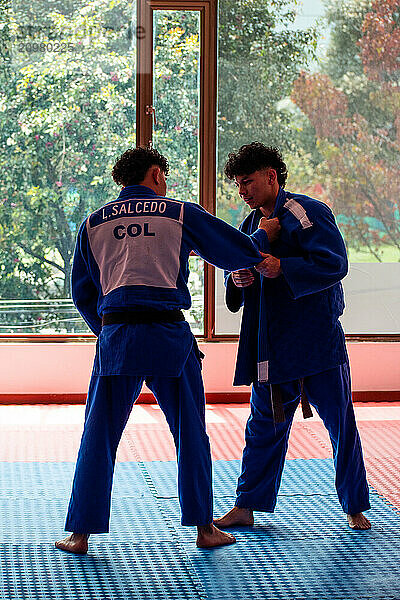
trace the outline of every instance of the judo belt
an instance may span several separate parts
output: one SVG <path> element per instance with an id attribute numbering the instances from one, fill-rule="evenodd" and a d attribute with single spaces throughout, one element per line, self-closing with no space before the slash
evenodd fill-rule
<path id="1" fill-rule="evenodd" d="M 172 323 L 186 320 L 181 310 L 166 310 L 164 311 L 148 310 L 146 311 L 138 311 L 116 312 L 103 314 L 102 319 L 102 325 L 117 324 L 140 324 L 163 323 Z"/>
<path id="2" fill-rule="evenodd" d="M 282 393 L 279 384 L 271 384 L 271 400 L 273 417 L 274 423 L 281 423 L 285 422 L 285 414 L 282 399 Z M 305 392 L 304 387 L 304 380 L 303 378 L 299 380 L 300 386 L 300 400 L 304 419 L 309 418 L 313 416 L 312 410 Z"/>

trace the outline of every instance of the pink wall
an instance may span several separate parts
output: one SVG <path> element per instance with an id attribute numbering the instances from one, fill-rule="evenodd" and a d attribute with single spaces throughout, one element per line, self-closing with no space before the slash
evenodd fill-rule
<path id="1" fill-rule="evenodd" d="M 0 347 L 0 394 L 77 394 L 86 392 L 94 353 L 94 344 L 53 343 L 2 343 Z M 349 343 L 348 347 L 352 369 L 353 387 L 354 391 L 400 391 L 400 343 L 362 343 Z M 236 343 L 205 343 L 199 345 L 206 356 L 203 369 L 206 392 L 224 392 L 245 391 L 246 387 L 232 388 L 232 381 L 236 351 Z"/>

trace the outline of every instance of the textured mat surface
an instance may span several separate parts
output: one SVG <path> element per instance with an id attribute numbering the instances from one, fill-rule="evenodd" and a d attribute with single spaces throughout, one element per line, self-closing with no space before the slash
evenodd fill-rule
<path id="1" fill-rule="evenodd" d="M 287 462 L 282 490 L 275 514 L 256 513 L 256 527 L 233 530 L 238 540 L 236 545 L 212 550 L 196 550 L 194 528 L 181 528 L 178 499 L 159 496 L 159 491 L 167 491 L 166 482 L 174 480 L 175 464 L 171 462 L 123 463 L 118 465 L 114 492 L 110 535 L 92 535 L 88 557 L 76 557 L 56 551 L 51 543 L 59 536 L 66 509 L 66 500 L 52 496 L 62 477 L 66 480 L 72 476 L 73 464 L 1 463 L 2 483 L 15 485 L 19 495 L 3 493 L 0 499 L 0 522 L 1 600 L 66 599 L 110 600 L 127 598 L 154 599 L 196 598 L 202 600 L 351 600 L 399 600 L 400 514 L 373 490 L 371 496 L 374 525 L 372 531 L 356 532 L 349 529 L 334 492 L 331 459 L 297 460 Z M 240 461 L 218 461 L 214 464 L 220 495 L 215 498 L 215 514 L 222 514 L 233 505 L 232 489 L 240 465 Z"/>
<path id="2" fill-rule="evenodd" d="M 0 600 L 107 600 L 138 599 L 142 600 L 199 599 L 201 587 L 190 561 L 185 553 L 180 551 L 177 544 L 165 543 L 134 545 L 127 543 L 109 543 L 105 545 L 93 546 L 89 555 L 82 557 L 73 556 L 55 550 L 50 544 L 32 545 L 18 545 L 0 544 L 0 555 L 2 563 L 2 583 L 0 589 Z"/>
<path id="3" fill-rule="evenodd" d="M 290 494 L 335 494 L 333 465 L 331 459 L 314 459 L 309 461 L 304 459 L 287 460 L 284 470 L 279 495 Z M 150 461 L 144 463 L 157 491 L 157 495 L 161 497 L 173 497 L 177 495 L 177 488 L 176 484 L 177 470 L 175 462 Z M 214 497 L 227 495 L 234 496 L 241 463 L 241 460 L 222 461 L 216 460 L 213 464 L 214 488 Z"/>
<path id="4" fill-rule="evenodd" d="M 374 492 L 371 495 L 371 510 L 367 514 L 373 521 L 374 526 L 371 530 L 363 532 L 354 531 L 348 527 L 346 518 L 335 496 L 285 496 L 278 498 L 276 509 L 274 513 L 267 513 L 255 512 L 255 527 L 239 527 L 230 529 L 238 539 L 258 541 L 265 544 L 271 539 L 292 540 L 307 538 L 353 538 L 363 544 L 379 543 L 382 536 L 390 535 L 395 539 L 400 535 L 400 513 Z M 195 532 L 186 528 L 179 528 L 180 518 L 179 504 L 177 499 L 166 499 L 162 501 L 167 511 L 172 523 L 176 526 L 177 534 L 182 543 L 193 543 L 195 539 Z M 214 500 L 214 512 L 217 517 L 222 515 L 233 507 L 234 497 L 219 497 Z"/>
<path id="5" fill-rule="evenodd" d="M 48 498 L 42 499 L 16 498 L 0 498 L 0 542 L 15 544 L 40 544 L 46 541 L 59 539 L 63 530 L 68 502 L 67 498 L 52 500 Z M 174 531 L 160 510 L 159 503 L 149 494 L 142 498 L 114 498 L 112 504 L 112 516 L 110 524 L 110 534 L 92 536 L 91 544 L 100 544 L 114 542 L 128 542 L 134 544 L 143 543 L 172 542 L 175 537 Z M 180 514 L 177 521 L 180 522 Z"/>
<path id="6" fill-rule="evenodd" d="M 78 557 L 59 552 L 53 547 L 54 540 L 61 538 L 74 470 L 74 462 L 81 432 L 81 409 L 35 409 L 31 426 L 28 417 L 29 407 L 0 421 L 0 461 L 0 600 L 122 600 L 126 599 L 273 600 L 400 600 L 400 475 L 400 422 L 395 407 L 377 407 L 370 411 L 364 406 L 359 409 L 359 427 L 365 453 L 371 492 L 372 510 L 367 514 L 373 522 L 372 531 L 356 532 L 349 529 L 336 496 L 329 438 L 322 424 L 315 420 L 295 421 L 275 514 L 256 513 L 256 527 L 236 529 L 237 545 L 211 550 L 195 549 L 195 528 L 181 527 L 177 496 L 175 454 L 171 436 L 160 411 L 152 407 L 140 408 L 127 427 L 120 448 L 114 483 L 110 534 L 91 536 L 89 555 Z M 215 513 L 218 517 L 233 505 L 243 443 L 243 428 L 249 408 L 224 406 L 208 411 L 208 429 L 214 453 Z"/>
<path id="7" fill-rule="evenodd" d="M 213 552 L 197 552 L 191 547 L 188 553 L 210 600 L 226 600 L 235 598 L 245 600 L 252 598 L 274 600 L 348 600 L 352 599 L 365 600 L 398 600 L 400 596 L 400 584 L 398 576 L 398 562 L 393 555 L 392 539 L 383 536 L 378 544 L 360 544 L 360 540 L 353 537 L 337 539 L 333 537 L 315 539 L 311 537 L 296 540 L 268 539 L 248 540 L 244 538 L 230 548 L 222 548 Z"/>
<path id="8" fill-rule="evenodd" d="M 25 462 L 0 462 L 0 497 L 11 498 L 32 498 L 67 499 L 70 495 L 73 476 L 75 467 L 74 463 L 58 462 Z M 135 462 L 116 464 L 114 483 L 114 492 L 117 496 L 140 497 L 151 494 L 144 479 L 139 465 Z"/>

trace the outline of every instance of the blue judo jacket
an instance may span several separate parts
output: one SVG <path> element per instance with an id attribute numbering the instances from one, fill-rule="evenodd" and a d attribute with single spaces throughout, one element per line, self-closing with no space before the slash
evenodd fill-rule
<path id="1" fill-rule="evenodd" d="M 235 286 L 229 273 L 225 273 L 226 291 L 226 302 L 229 309 L 235 313 L 244 304 L 234 385 L 248 385 L 256 381 L 277 384 L 298 379 L 330 369 L 346 362 L 347 358 L 344 335 L 339 319 L 344 309 L 343 289 L 340 280 L 347 274 L 348 264 L 345 246 L 331 210 L 323 203 L 303 195 L 292 194 L 280 188 L 274 211 L 269 218 L 279 217 L 281 228 L 279 239 L 271 244 L 267 252 L 280 259 L 282 272 L 278 278 L 270 279 L 255 273 L 255 282 L 247 288 L 239 288 Z M 249 235 L 256 230 L 263 213 L 257 208 L 249 214 L 238 228 Z"/>
<path id="2" fill-rule="evenodd" d="M 136 185 L 123 188 L 118 198 L 106 204 L 91 214 L 82 224 L 78 234 L 72 269 L 72 297 L 76 307 L 98 339 L 93 374 L 101 375 L 179 376 L 194 343 L 193 335 L 187 322 L 126 325 L 107 325 L 102 329 L 101 316 L 106 313 L 127 311 L 187 309 L 192 305 L 187 283 L 189 274 L 188 259 L 192 250 L 206 261 L 220 268 L 232 270 L 254 266 L 262 260 L 258 247 L 264 250 L 269 242 L 265 231 L 259 230 L 249 237 L 210 214 L 197 204 L 157 196 L 153 190 L 144 186 Z"/>

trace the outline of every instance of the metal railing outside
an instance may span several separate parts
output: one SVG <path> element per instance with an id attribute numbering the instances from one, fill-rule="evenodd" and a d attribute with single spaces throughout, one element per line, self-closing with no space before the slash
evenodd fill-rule
<path id="1" fill-rule="evenodd" d="M 0 300 L 0 335 L 37 334 L 46 335 L 91 334 L 90 330 L 79 314 L 70 298 L 60 298 L 56 299 L 36 300 Z M 185 315 L 195 334 L 202 334 L 203 312 L 204 301 L 201 295 L 196 295 L 193 299 L 192 307 L 189 311 L 185 311 Z"/>

